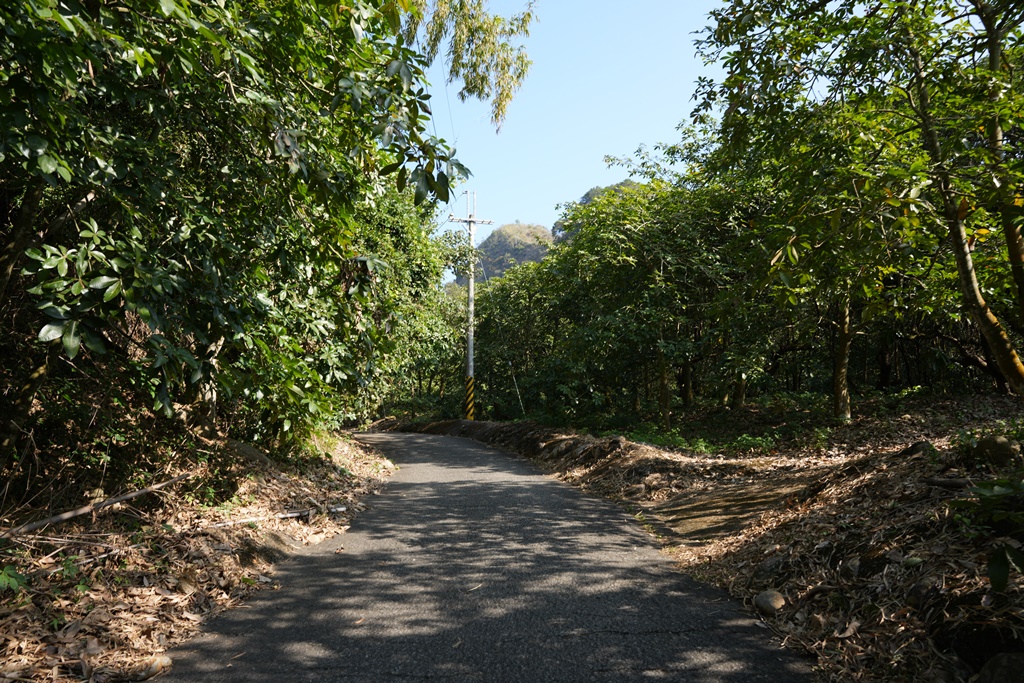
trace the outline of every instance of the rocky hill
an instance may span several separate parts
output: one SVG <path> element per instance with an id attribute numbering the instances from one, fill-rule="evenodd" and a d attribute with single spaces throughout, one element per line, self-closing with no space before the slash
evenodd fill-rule
<path id="1" fill-rule="evenodd" d="M 542 225 L 518 223 L 504 225 L 493 231 L 478 247 L 478 260 L 475 278 L 477 282 L 502 276 L 508 268 L 517 263 L 540 261 L 548 251 L 553 241 L 551 231 Z M 464 275 L 455 281 L 464 286 L 466 279 Z"/>

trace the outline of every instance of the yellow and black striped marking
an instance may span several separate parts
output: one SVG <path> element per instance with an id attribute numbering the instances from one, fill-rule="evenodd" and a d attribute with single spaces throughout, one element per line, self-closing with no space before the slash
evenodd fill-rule
<path id="1" fill-rule="evenodd" d="M 466 384 L 465 413 L 467 420 L 475 420 L 475 377 L 466 377 Z"/>

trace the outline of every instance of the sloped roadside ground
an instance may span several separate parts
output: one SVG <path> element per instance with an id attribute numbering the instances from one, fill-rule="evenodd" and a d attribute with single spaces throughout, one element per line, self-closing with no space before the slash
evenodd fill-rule
<path id="1" fill-rule="evenodd" d="M 764 624 L 791 646 L 817 655 L 823 681 L 974 681 L 986 683 L 1024 681 L 1024 583 L 1011 565 L 1007 589 L 993 592 L 987 573 L 990 553 L 999 545 L 1019 547 L 1024 501 L 1020 495 L 1001 496 L 995 514 L 983 514 L 972 486 L 1010 475 L 1013 465 L 1001 468 L 972 460 L 971 447 L 984 434 L 1019 434 L 1024 412 L 1017 400 L 989 397 L 964 400 L 919 399 L 894 408 L 889 404 L 863 405 L 864 416 L 834 428 L 795 430 L 795 439 L 777 439 L 770 447 L 744 448 L 735 445 L 769 439 L 724 439 L 722 449 L 706 453 L 658 448 L 617 437 L 597 438 L 525 423 L 444 422 L 403 428 L 472 438 L 526 455 L 566 481 L 627 504 L 662 540 L 683 571 L 727 589 L 753 607 L 758 594 L 775 596 L 777 608 L 762 604 Z M 735 433 L 757 436 L 799 418 L 754 408 L 699 416 L 701 430 L 713 432 L 722 423 Z"/>
<path id="2" fill-rule="evenodd" d="M 322 438 L 318 454 L 287 463 L 273 462 L 253 447 L 235 443 L 209 443 L 210 461 L 199 466 L 187 481 L 72 520 L 0 541 L 0 681 L 117 681 L 150 679 L 173 664 L 163 653 L 171 646 L 194 635 L 209 616 L 237 606 L 252 591 L 275 588 L 273 565 L 301 547 L 344 532 L 349 518 L 365 506 L 359 500 L 378 491 L 394 468 L 389 461 L 348 439 Z M 226 502 L 211 506 L 212 491 L 229 485 L 234 492 Z M 19 510 L 1 520 L 5 531 L 31 511 Z"/>

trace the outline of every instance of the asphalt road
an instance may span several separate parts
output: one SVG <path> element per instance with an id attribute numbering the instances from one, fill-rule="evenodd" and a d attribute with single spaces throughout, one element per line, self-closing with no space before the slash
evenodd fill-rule
<path id="1" fill-rule="evenodd" d="M 811 663 L 783 650 L 728 595 L 680 575 L 629 515 L 613 504 L 586 495 L 543 474 L 527 461 L 465 439 L 413 434 L 361 435 L 401 467 L 382 495 L 368 500 L 372 507 L 358 516 L 348 533 L 278 565 L 275 576 L 283 584 L 279 590 L 260 592 L 245 606 L 211 621 L 206 634 L 169 653 L 175 664 L 165 681 L 328 682 L 418 680 L 511 682 L 580 681 L 811 682 Z"/>

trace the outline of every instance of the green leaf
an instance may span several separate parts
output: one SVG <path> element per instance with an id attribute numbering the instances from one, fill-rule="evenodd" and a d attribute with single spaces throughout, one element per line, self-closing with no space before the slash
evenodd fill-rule
<path id="1" fill-rule="evenodd" d="M 177 8 L 177 6 L 174 0 L 160 0 L 160 4 L 161 10 L 165 16 L 171 16 Z"/>
<path id="2" fill-rule="evenodd" d="M 401 33 L 401 17 L 399 9 L 395 1 L 393 0 L 386 3 L 381 9 L 382 14 L 385 16 L 393 33 L 397 35 Z"/>
<path id="3" fill-rule="evenodd" d="M 59 323 L 50 323 L 44 326 L 40 331 L 38 335 L 38 340 L 45 343 L 53 341 L 61 337 L 64 331 L 65 325 L 64 321 Z"/>
<path id="4" fill-rule="evenodd" d="M 83 336 L 83 343 L 89 350 L 97 354 L 105 354 L 107 351 L 102 335 L 92 332 L 87 331 Z"/>
<path id="5" fill-rule="evenodd" d="M 66 352 L 69 358 L 74 359 L 77 355 L 80 349 L 81 343 L 81 336 L 78 328 L 79 324 L 77 320 L 72 320 L 65 328 L 62 341 Z"/>
<path id="6" fill-rule="evenodd" d="M 57 160 L 47 154 L 43 154 L 37 158 L 37 163 L 42 173 L 49 175 L 53 173 L 58 169 L 58 164 Z"/>
<path id="7" fill-rule="evenodd" d="M 47 140 L 37 135 L 30 135 L 25 138 L 25 145 L 29 151 L 35 156 L 43 155 L 49 144 Z"/>
<path id="8" fill-rule="evenodd" d="M 100 289 L 105 288 L 118 281 L 117 278 L 109 276 L 100 276 L 89 282 L 89 288 L 94 289 Z"/>
<path id="9" fill-rule="evenodd" d="M 442 171 L 438 171 L 437 175 L 436 190 L 437 196 L 440 201 L 446 203 L 450 202 L 450 181 L 446 174 Z"/>
<path id="10" fill-rule="evenodd" d="M 108 302 L 116 297 L 121 292 L 122 284 L 120 280 L 116 280 L 107 288 L 104 294 L 103 299 L 104 302 Z"/>
<path id="11" fill-rule="evenodd" d="M 1005 551 L 1014 568 L 1016 568 L 1018 572 L 1024 572 L 1024 553 L 1020 549 L 1008 546 L 1004 546 Z"/>
<path id="12" fill-rule="evenodd" d="M 419 205 L 426 199 L 429 193 L 429 182 L 426 173 L 421 173 L 418 178 L 416 184 L 414 196 L 414 204 Z"/>
<path id="13" fill-rule="evenodd" d="M 26 577 L 17 572 L 15 568 L 11 565 L 6 565 L 0 573 L 0 593 L 8 589 L 15 593 L 20 592 L 21 588 L 26 582 Z"/>

